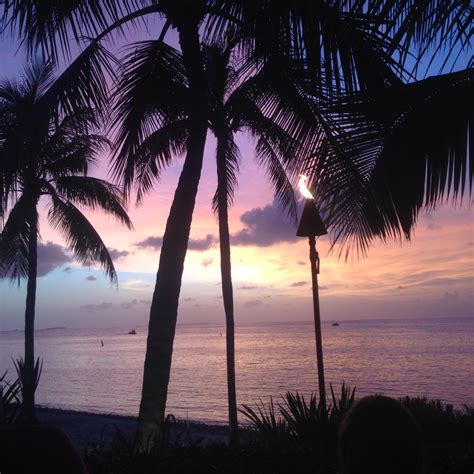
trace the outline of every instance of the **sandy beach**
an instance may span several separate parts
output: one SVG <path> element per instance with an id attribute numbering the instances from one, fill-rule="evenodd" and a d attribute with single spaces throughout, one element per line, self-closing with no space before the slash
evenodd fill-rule
<path id="1" fill-rule="evenodd" d="M 37 416 L 40 421 L 54 425 L 64 430 L 79 449 L 84 449 L 88 443 L 97 443 L 101 441 L 108 442 L 117 429 L 132 438 L 137 425 L 137 418 L 107 414 L 98 414 L 49 408 L 37 408 Z M 228 428 L 224 426 L 178 421 L 171 430 L 171 438 L 173 442 L 178 436 L 181 444 L 196 444 L 203 445 L 228 443 Z"/>

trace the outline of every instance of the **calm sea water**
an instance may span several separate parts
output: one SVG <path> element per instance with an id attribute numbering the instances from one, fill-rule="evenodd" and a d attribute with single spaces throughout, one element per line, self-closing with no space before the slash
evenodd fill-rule
<path id="1" fill-rule="evenodd" d="M 326 379 L 337 387 L 344 381 L 357 387 L 358 395 L 381 393 L 393 396 L 428 396 L 461 406 L 464 402 L 474 406 L 474 318 L 407 321 L 343 321 L 338 328 L 323 322 L 323 339 Z M 45 362 L 36 401 L 45 406 L 102 413 L 137 415 L 140 398 L 147 328 L 136 328 L 138 335 L 128 335 L 128 329 L 51 329 L 36 331 L 36 352 Z M 287 391 L 298 391 L 307 394 L 317 390 L 314 336 L 312 322 L 243 325 L 236 328 L 236 359 L 238 403 L 255 404 L 259 398 L 267 402 L 271 396 L 277 399 Z M 167 411 L 182 419 L 219 423 L 226 421 L 225 335 L 223 326 L 207 325 L 180 325 L 177 330 Z M 0 333 L 0 373 L 7 369 L 14 373 L 11 358 L 22 355 L 23 335 L 18 331 Z"/>

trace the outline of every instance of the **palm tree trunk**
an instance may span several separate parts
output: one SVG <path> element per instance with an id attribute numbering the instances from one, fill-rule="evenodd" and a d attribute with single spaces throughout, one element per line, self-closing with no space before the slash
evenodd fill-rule
<path id="1" fill-rule="evenodd" d="M 164 420 L 166 405 L 179 298 L 183 270 L 196 196 L 200 179 L 207 128 L 207 98 L 198 31 L 198 21 L 190 17 L 185 27 L 178 27 L 183 59 L 188 75 L 191 93 L 190 133 L 187 143 L 187 154 L 170 211 L 165 230 L 154 292 L 151 305 L 141 402 L 140 406 L 138 428 L 139 439 L 145 447 L 158 432 Z"/>
<path id="2" fill-rule="evenodd" d="M 34 347 L 34 326 L 35 312 L 36 290 L 37 268 L 37 214 L 36 207 L 32 206 L 28 219 L 29 225 L 28 264 L 28 277 L 26 303 L 25 318 L 25 347 L 24 376 L 22 382 L 23 387 L 22 391 L 23 401 L 23 417 L 26 421 L 30 421 L 34 419 L 35 390 L 35 381 L 34 366 L 35 362 Z"/>
<path id="3" fill-rule="evenodd" d="M 217 152 L 218 200 L 218 211 L 220 251 L 221 276 L 223 300 L 226 320 L 226 346 L 227 368 L 228 404 L 230 435 L 230 440 L 232 445 L 237 445 L 239 440 L 237 411 L 236 390 L 235 361 L 235 340 L 234 317 L 233 291 L 231 269 L 231 252 L 228 219 L 228 207 L 227 202 L 228 186 L 226 172 L 225 140 L 218 137 Z"/>

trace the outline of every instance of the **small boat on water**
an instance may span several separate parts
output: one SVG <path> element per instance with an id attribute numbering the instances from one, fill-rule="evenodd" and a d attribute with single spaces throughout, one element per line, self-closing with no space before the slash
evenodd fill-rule
<path id="1" fill-rule="evenodd" d="M 137 334 L 135 329 L 131 329 L 128 333 L 130 335 L 135 335 Z"/>
<path id="2" fill-rule="evenodd" d="M 339 326 L 339 323 L 336 321 L 337 322 L 333 322 L 332 325 L 333 326 L 335 327 Z"/>

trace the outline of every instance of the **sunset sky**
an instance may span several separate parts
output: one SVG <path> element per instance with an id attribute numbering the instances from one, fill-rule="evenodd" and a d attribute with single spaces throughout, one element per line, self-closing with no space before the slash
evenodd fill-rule
<path id="1" fill-rule="evenodd" d="M 429 215 L 420 218 L 411 242 L 374 243 L 366 257 L 347 261 L 337 259 L 336 253 L 328 254 L 330 242 L 328 236 L 317 241 L 321 259 L 320 290 L 322 320 L 382 318 L 471 317 L 474 313 L 474 252 L 473 213 L 466 200 L 462 206 L 445 205 Z M 60 237 L 47 224 L 42 213 L 36 324 L 38 328 L 56 326 L 79 327 L 104 326 L 122 326 L 133 327 L 147 324 L 149 307 L 159 260 L 160 243 L 182 163 L 181 159 L 164 173 L 161 181 L 140 208 L 131 203 L 129 211 L 136 230 L 129 231 L 100 214 L 88 214 L 112 253 L 119 277 L 118 287 L 110 284 L 99 268 L 83 268 L 72 259 Z M 230 215 L 234 288 L 237 324 L 255 321 L 308 320 L 312 318 L 311 283 L 307 239 L 295 237 L 296 228 L 273 203 L 273 196 L 264 171 L 254 164 L 252 144 L 245 135 L 238 138 L 242 156 L 240 183 Z M 221 297 L 217 221 L 211 210 L 211 202 L 216 186 L 216 172 L 214 162 L 215 140 L 208 135 L 204 166 L 193 221 L 181 292 L 178 323 L 225 323 Z M 22 329 L 26 285 L 2 281 L 0 285 L 0 330 Z M 1 77 L 13 77 L 19 70 L 25 56 L 10 41 L 0 38 Z M 99 176 L 107 176 L 108 156 L 104 156 L 101 167 L 93 172 Z"/>

